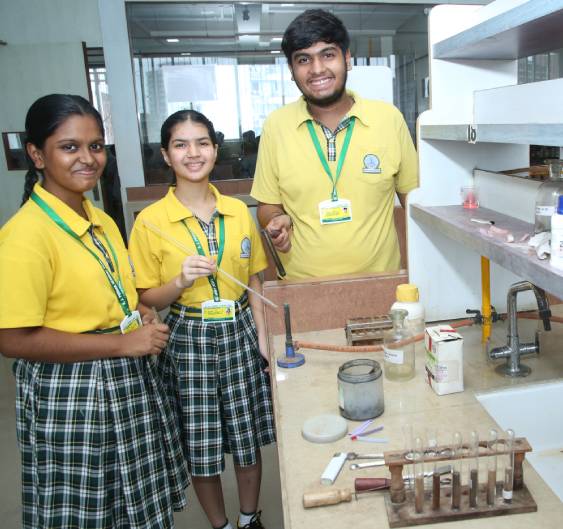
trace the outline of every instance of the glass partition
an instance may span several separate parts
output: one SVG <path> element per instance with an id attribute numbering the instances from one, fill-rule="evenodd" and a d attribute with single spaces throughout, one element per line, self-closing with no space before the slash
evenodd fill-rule
<path id="1" fill-rule="evenodd" d="M 416 118 L 428 105 L 428 92 L 423 81 L 428 75 L 426 8 L 432 5 L 348 4 L 219 4 L 127 2 L 126 7 L 133 58 L 136 94 L 146 185 L 170 182 L 171 175 L 160 153 L 160 127 L 167 116 L 180 109 L 196 109 L 209 117 L 220 134 L 218 161 L 211 180 L 252 178 L 263 122 L 270 112 L 299 97 L 300 93 L 292 80 L 280 47 L 281 39 L 287 25 L 301 12 L 309 8 L 320 7 L 333 12 L 343 20 L 350 34 L 353 63 L 365 67 L 385 65 L 392 70 L 394 103 L 402 110 L 413 137 L 416 129 Z"/>

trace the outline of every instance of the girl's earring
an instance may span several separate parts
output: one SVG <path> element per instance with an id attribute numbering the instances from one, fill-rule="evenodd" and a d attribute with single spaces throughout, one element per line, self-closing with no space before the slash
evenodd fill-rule
<path id="1" fill-rule="evenodd" d="M 41 156 L 37 155 L 34 158 L 34 164 L 36 168 L 36 169 L 40 170 L 44 168 L 44 164 L 42 159 Z"/>

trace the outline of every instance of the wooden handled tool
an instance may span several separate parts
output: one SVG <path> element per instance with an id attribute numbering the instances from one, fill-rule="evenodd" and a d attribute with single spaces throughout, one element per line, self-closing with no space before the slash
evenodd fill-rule
<path id="1" fill-rule="evenodd" d="M 391 480 L 387 478 L 356 478 L 354 481 L 355 492 L 357 493 L 374 491 L 378 490 L 389 489 L 391 482 Z"/>
<path id="2" fill-rule="evenodd" d="M 317 507 L 338 504 L 344 502 L 350 502 L 353 497 L 353 493 L 351 489 L 347 488 L 332 488 L 330 489 L 304 493 L 303 498 L 303 504 L 305 508 Z M 354 482 L 355 493 L 363 493 L 386 489 L 390 488 L 391 480 L 386 478 L 356 478 Z"/>
<path id="3" fill-rule="evenodd" d="M 343 502 L 350 502 L 352 499 L 352 490 L 348 488 L 332 488 L 325 491 L 306 492 L 303 496 L 303 504 L 305 508 L 320 507 L 320 506 L 333 505 Z"/>

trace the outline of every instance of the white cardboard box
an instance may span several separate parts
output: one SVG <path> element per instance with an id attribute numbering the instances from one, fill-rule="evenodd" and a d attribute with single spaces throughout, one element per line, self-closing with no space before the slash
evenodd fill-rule
<path id="1" fill-rule="evenodd" d="M 425 331 L 426 373 L 428 383 L 438 395 L 460 392 L 464 390 L 463 377 L 463 337 L 449 325 L 437 325 L 439 326 L 427 327 Z"/>

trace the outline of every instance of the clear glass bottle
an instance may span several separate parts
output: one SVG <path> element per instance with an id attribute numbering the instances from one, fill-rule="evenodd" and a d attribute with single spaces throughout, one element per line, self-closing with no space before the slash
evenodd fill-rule
<path id="1" fill-rule="evenodd" d="M 388 313 L 394 327 L 385 332 L 383 337 L 384 355 L 384 373 L 386 379 L 396 381 L 406 381 L 412 379 L 415 373 L 415 346 L 413 341 L 409 342 L 413 335 L 411 331 L 406 327 L 405 322 L 408 312 L 403 309 L 393 309 Z"/>
<path id="2" fill-rule="evenodd" d="M 551 230 L 551 216 L 556 212 L 558 197 L 563 194 L 563 176 L 562 172 L 563 166 L 563 160 L 552 159 L 554 160 L 546 160 L 549 166 L 549 179 L 543 182 L 539 188 L 536 195 L 535 216 L 534 233 L 538 233 Z"/>

